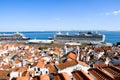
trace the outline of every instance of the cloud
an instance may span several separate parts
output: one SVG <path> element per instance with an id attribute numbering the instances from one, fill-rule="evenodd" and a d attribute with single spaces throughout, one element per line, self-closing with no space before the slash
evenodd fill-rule
<path id="1" fill-rule="evenodd" d="M 113 13 L 111 14 L 118 15 L 120 14 L 120 10 L 116 10 L 118 11 L 113 11 Z"/>
<path id="2" fill-rule="evenodd" d="M 120 15 L 120 10 L 116 10 L 116 11 L 106 13 L 106 15 Z"/>

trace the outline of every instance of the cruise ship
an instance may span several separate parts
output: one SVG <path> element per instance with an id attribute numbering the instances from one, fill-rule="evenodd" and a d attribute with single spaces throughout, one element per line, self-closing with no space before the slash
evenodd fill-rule
<path id="1" fill-rule="evenodd" d="M 68 34 L 70 33 L 63 34 L 59 32 L 59 33 L 56 34 L 53 39 L 55 43 L 68 43 L 72 42 L 81 43 L 97 43 L 104 42 L 105 38 L 105 35 L 100 34 L 96 32 L 80 32 L 77 34 Z"/>
<path id="2" fill-rule="evenodd" d="M 0 34 L 0 39 L 1 43 L 3 41 L 23 41 L 28 40 L 30 39 L 26 37 L 21 33 L 17 32 L 13 34 Z"/>

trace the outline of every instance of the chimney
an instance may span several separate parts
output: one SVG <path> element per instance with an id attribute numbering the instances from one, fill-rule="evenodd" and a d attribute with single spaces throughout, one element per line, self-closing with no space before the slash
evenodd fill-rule
<path id="1" fill-rule="evenodd" d="M 68 49 L 66 45 L 65 44 L 64 48 L 66 55 L 68 53 Z"/>

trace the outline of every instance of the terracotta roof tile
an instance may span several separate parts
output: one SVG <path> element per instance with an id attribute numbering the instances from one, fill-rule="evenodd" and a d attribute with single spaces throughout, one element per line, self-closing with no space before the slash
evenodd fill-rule
<path id="1" fill-rule="evenodd" d="M 29 78 L 25 77 L 17 77 L 17 79 L 15 80 L 29 80 Z"/>
<path id="2" fill-rule="evenodd" d="M 34 62 L 32 65 L 32 67 L 37 66 L 37 63 L 39 62 Z"/>
<path id="3" fill-rule="evenodd" d="M 79 70 L 90 80 L 95 80 L 83 70 Z"/>
<path id="4" fill-rule="evenodd" d="M 19 67 L 17 71 L 20 72 L 28 71 L 27 70 L 27 68 L 25 67 Z"/>
<path id="5" fill-rule="evenodd" d="M 62 74 L 65 80 L 71 80 L 71 79 L 68 74 L 69 73 L 63 72 Z"/>
<path id="6" fill-rule="evenodd" d="M 40 80 L 50 80 L 49 75 L 45 74 L 40 76 Z"/>
<path id="7" fill-rule="evenodd" d="M 55 67 L 53 66 L 48 69 L 50 73 L 54 73 L 55 71 Z"/>
<path id="8" fill-rule="evenodd" d="M 77 56 L 74 52 L 69 52 L 68 55 L 68 57 L 74 60 L 78 57 Z"/>
<path id="9" fill-rule="evenodd" d="M 80 74 L 79 76 L 79 73 L 74 71 L 73 73 L 72 71 L 72 74 L 76 80 L 84 80 Z"/>
<path id="10" fill-rule="evenodd" d="M 17 80 L 30 80 L 30 77 L 29 72 L 28 74 L 26 71 L 25 76 L 19 77 L 17 77 Z"/>
<path id="11" fill-rule="evenodd" d="M 63 76 L 61 75 L 63 74 L 54 74 L 54 80 L 65 80 Z"/>
<path id="12" fill-rule="evenodd" d="M 72 66 L 77 65 L 78 64 L 76 60 L 71 60 L 73 61 L 67 61 L 63 63 L 58 64 L 57 67 L 57 68 L 61 70 L 62 69 Z"/>
<path id="13" fill-rule="evenodd" d="M 9 76 L 10 71 L 2 70 L 0 70 L 0 80 L 9 80 L 8 74 Z"/>
<path id="14" fill-rule="evenodd" d="M 43 63 L 44 59 L 43 58 L 38 58 L 40 59 L 37 61 L 42 61 Z"/>
<path id="15" fill-rule="evenodd" d="M 120 69 L 120 65 L 116 65 L 116 67 Z"/>
<path id="16" fill-rule="evenodd" d="M 54 74 L 54 80 L 71 80 L 71 79 L 67 73 L 65 72 L 61 73 Z"/>
<path id="17" fill-rule="evenodd" d="M 39 61 L 37 64 L 38 67 L 43 68 L 45 67 L 45 65 L 43 61 Z"/>
<path id="18" fill-rule="evenodd" d="M 95 80 L 97 79 L 102 80 L 107 80 L 105 79 L 111 80 L 115 80 L 111 77 L 113 76 L 110 76 L 101 70 L 97 68 L 93 68 L 88 70 L 91 76 L 93 76 Z"/>
<path id="19" fill-rule="evenodd" d="M 115 68 L 117 67 L 111 66 L 106 67 L 102 68 L 103 71 L 110 76 L 114 77 L 115 80 L 120 79 L 120 69 Z"/>
<path id="20" fill-rule="evenodd" d="M 67 61 L 63 63 L 58 64 L 56 67 L 61 70 L 62 69 L 72 66 L 79 64 L 83 66 L 90 66 L 84 62 L 75 60 L 71 60 L 73 61 Z"/>
<path id="21" fill-rule="evenodd" d="M 31 79 L 34 80 L 40 80 L 40 76 L 35 76 Z"/>
<path id="22" fill-rule="evenodd" d="M 72 61 L 74 59 L 68 58 L 67 57 L 67 61 Z"/>
<path id="23" fill-rule="evenodd" d="M 75 70 L 77 71 L 73 71 L 72 74 L 75 78 L 77 80 L 95 80 L 93 78 L 84 71 L 82 70 Z"/>
<path id="24" fill-rule="evenodd" d="M 84 62 L 80 61 L 77 61 L 79 64 L 85 66 L 90 66 Z"/>
<path id="25" fill-rule="evenodd" d="M 11 67 L 12 66 L 8 64 L 1 67 L 4 69 L 10 69 Z"/>
<path id="26" fill-rule="evenodd" d="M 16 64 L 20 63 L 20 61 L 21 60 L 17 59 L 15 61 Z"/>
<path id="27" fill-rule="evenodd" d="M 100 68 L 108 66 L 104 63 L 100 64 L 94 64 L 93 67 L 96 68 Z"/>

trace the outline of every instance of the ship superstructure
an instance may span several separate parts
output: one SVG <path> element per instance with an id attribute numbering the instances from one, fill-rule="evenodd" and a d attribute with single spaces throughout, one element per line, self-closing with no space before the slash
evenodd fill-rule
<path id="1" fill-rule="evenodd" d="M 30 39 L 26 37 L 21 33 L 17 32 L 13 34 L 0 34 L 0 41 L 14 41 L 18 40 L 19 41 L 24 40 L 28 40 Z"/>
<path id="2" fill-rule="evenodd" d="M 56 34 L 53 39 L 54 39 L 54 42 L 59 43 L 66 43 L 70 42 L 83 43 L 89 43 L 100 42 L 104 42 L 105 38 L 105 35 L 100 34 L 95 32 L 79 32 L 79 34 L 70 34 L 66 33 L 68 34 L 63 34 L 59 32 L 59 33 Z"/>

